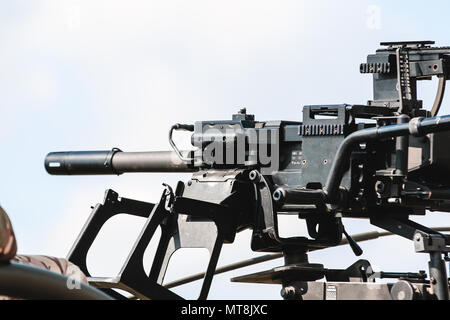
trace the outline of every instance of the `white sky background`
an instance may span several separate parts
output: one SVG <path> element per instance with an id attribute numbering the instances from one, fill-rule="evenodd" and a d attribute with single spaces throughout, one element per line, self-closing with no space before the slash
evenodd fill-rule
<path id="1" fill-rule="evenodd" d="M 436 40 L 438 45 L 449 45 L 447 14 L 450 5 L 444 1 L 396 1 L 205 1 L 0 1 L 0 117 L 1 121 L 0 202 L 10 215 L 18 238 L 20 252 L 65 256 L 90 212 L 90 206 L 102 201 L 105 188 L 113 188 L 122 196 L 147 201 L 156 201 L 160 195 L 162 181 L 174 185 L 180 179 L 187 180 L 189 175 L 151 174 L 123 175 L 119 177 L 54 177 L 46 174 L 42 163 L 47 152 L 67 150 L 102 150 L 118 147 L 125 151 L 168 150 L 167 131 L 173 123 L 192 123 L 197 120 L 227 119 L 242 106 L 261 120 L 301 120 L 301 106 L 311 104 L 364 103 L 372 97 L 371 77 L 359 74 L 359 64 L 378 47 L 379 41 L 414 40 Z M 118 270 L 143 221 L 126 219 L 109 225 L 90 255 L 89 265 L 94 274 L 111 275 Z M 427 255 L 414 254 L 411 242 L 398 238 L 389 238 L 360 244 L 366 252 L 362 257 L 370 260 L 375 267 L 388 271 L 415 271 L 426 268 Z M 279 298 L 279 286 L 230 284 L 229 277 L 263 270 L 279 265 L 280 260 L 215 277 L 210 296 L 215 299 Z M 310 253 L 310 260 L 331 267 L 346 267 L 357 260 L 347 246 Z M 233 245 L 225 245 L 219 265 L 259 255 L 249 250 L 250 232 L 243 232 Z M 175 257 L 179 263 L 170 267 L 168 280 L 200 270 L 194 263 L 201 256 L 195 253 Z M 416 219 L 429 225 L 450 225 L 450 215 L 433 213 Z M 375 230 L 367 221 L 346 221 L 348 231 L 353 233 Z M 433 83 L 427 83 L 420 92 L 429 106 L 434 94 Z M 181 294 L 194 298 L 199 287 L 198 283 L 176 290 Z M 296 230 L 291 223 L 284 223 L 289 232 Z M 450 113 L 445 99 L 442 113 Z M 431 7 L 440 9 L 423 16 Z"/>

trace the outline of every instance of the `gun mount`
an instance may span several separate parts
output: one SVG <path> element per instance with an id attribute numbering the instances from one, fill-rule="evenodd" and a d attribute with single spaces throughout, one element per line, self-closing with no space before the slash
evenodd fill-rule
<path id="1" fill-rule="evenodd" d="M 164 275 L 172 253 L 182 247 L 205 247 L 212 253 L 199 298 L 206 299 L 223 243 L 232 243 L 237 232 L 246 229 L 252 229 L 251 250 L 262 252 L 282 252 L 285 258 L 285 266 L 259 274 L 242 277 L 234 280 L 283 284 L 284 297 L 299 297 L 307 294 L 302 284 L 325 277 L 332 282 L 355 277 L 366 283 L 371 276 L 367 274 L 367 262 L 344 271 L 326 269 L 321 265 L 308 263 L 307 251 L 338 245 L 344 234 L 355 254 L 360 255 L 363 251 L 345 230 L 342 219 L 349 217 L 367 218 L 374 225 L 414 241 L 416 252 L 430 253 L 430 281 L 415 273 L 400 276 L 404 282 L 389 291 L 409 290 L 411 281 L 420 280 L 425 286 L 432 287 L 432 296 L 448 300 L 448 281 L 443 257 L 449 252 L 450 237 L 409 220 L 411 215 L 424 215 L 427 210 L 450 212 L 450 152 L 446 146 L 450 140 L 450 115 L 438 116 L 447 80 L 450 76 L 449 60 L 450 48 L 431 47 L 434 41 L 385 43 L 359 67 L 361 72 L 373 74 L 374 98 L 365 105 L 320 105 L 303 107 L 303 121 L 258 121 L 244 109 L 227 121 L 198 121 L 193 125 L 176 124 L 169 130 L 169 141 L 174 151 L 154 152 L 123 152 L 116 148 L 105 151 L 56 152 L 46 155 L 45 166 L 48 173 L 58 175 L 83 174 L 120 174 L 130 172 L 192 172 L 193 176 L 187 183 L 179 182 L 174 192 L 168 185 L 156 205 L 120 197 L 112 190 L 107 191 L 103 204 L 97 205 L 69 255 L 69 259 L 86 272 L 86 255 L 102 225 L 115 214 L 124 213 L 146 217 L 147 221 L 119 275 L 113 279 L 91 278 L 91 282 L 115 295 L 111 288 L 125 289 L 140 298 L 180 298 L 163 286 Z M 293 214 L 306 221 L 308 234 L 285 238 L 279 236 L 278 215 Z M 417 99 L 417 81 L 439 77 L 437 96 L 430 111 L 423 109 L 422 102 Z M 163 231 L 150 273 L 146 274 L 142 266 L 143 254 L 158 225 Z M 181 152 L 172 140 L 173 130 L 192 131 L 191 140 L 194 150 Z"/>

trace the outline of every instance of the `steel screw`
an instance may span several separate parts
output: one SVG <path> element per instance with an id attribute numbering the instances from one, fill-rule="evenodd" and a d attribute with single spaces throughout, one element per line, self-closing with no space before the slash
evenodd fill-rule
<path id="1" fill-rule="evenodd" d="M 259 181 L 260 177 L 260 173 L 256 170 L 252 170 L 249 174 L 249 179 L 252 181 Z"/>

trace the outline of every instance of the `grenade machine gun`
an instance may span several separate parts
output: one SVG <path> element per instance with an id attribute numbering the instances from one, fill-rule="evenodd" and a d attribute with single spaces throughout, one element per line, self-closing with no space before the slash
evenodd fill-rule
<path id="1" fill-rule="evenodd" d="M 120 296 L 113 288 L 129 291 L 137 298 L 162 299 L 182 298 L 164 285 L 164 277 L 171 255 L 179 248 L 206 248 L 211 253 L 198 298 L 207 299 L 223 243 L 233 243 L 237 232 L 252 229 L 251 246 L 252 251 L 276 253 L 284 257 L 284 265 L 267 271 L 238 277 L 232 281 L 281 284 L 284 299 L 449 299 L 449 291 L 445 260 L 450 250 L 450 237 L 410 220 L 409 216 L 426 214 L 426 210 L 450 212 L 450 115 L 438 116 L 443 97 L 446 81 L 450 76 L 450 47 L 432 47 L 434 41 L 381 43 L 382 48 L 367 57 L 367 62 L 360 65 L 360 73 L 373 75 L 373 99 L 365 105 L 325 105 L 303 106 L 303 121 L 259 121 L 243 109 L 229 120 L 215 121 L 199 121 L 192 125 L 174 124 L 168 135 L 173 151 L 124 152 L 116 148 L 104 151 L 51 152 L 45 159 L 46 171 L 53 175 L 118 175 L 131 172 L 192 172 L 192 178 L 186 182 L 179 182 L 174 190 L 167 184 L 158 203 L 150 203 L 119 197 L 115 191 L 108 190 L 103 202 L 95 207 L 69 254 L 68 258 L 90 276 L 90 283 L 116 297 Z M 429 273 L 393 273 L 373 272 L 369 262 L 362 259 L 346 269 L 328 269 L 308 261 L 308 251 L 335 246 L 342 243 L 342 234 L 356 255 L 363 253 L 356 241 L 344 229 L 343 218 L 367 218 L 373 225 L 413 241 L 416 252 L 429 254 Z M 90 275 L 85 264 L 88 250 L 106 221 L 120 212 L 146 218 L 146 222 L 119 274 L 111 278 L 97 278 Z M 292 237 L 281 237 L 278 222 L 280 215 L 295 215 L 306 222 L 307 233 Z M 417 97 L 417 81 L 430 79 L 434 76 L 438 77 L 438 89 L 433 106 L 427 111 Z M 146 273 L 143 266 L 144 252 L 159 226 L 161 234 L 150 272 Z M 191 140 L 194 150 L 180 151 L 172 139 L 172 133 L 179 130 L 192 132 Z M 376 277 L 398 278 L 396 283 L 374 283 Z M 324 278 L 325 282 L 315 281 Z"/>

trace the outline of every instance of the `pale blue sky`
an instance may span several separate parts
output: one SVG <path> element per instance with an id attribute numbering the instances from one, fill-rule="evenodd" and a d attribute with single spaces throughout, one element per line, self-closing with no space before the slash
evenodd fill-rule
<path id="1" fill-rule="evenodd" d="M 232 1 L 15 1 L 0 0 L 0 113 L 1 117 L 0 202 L 12 218 L 21 253 L 41 253 L 65 256 L 90 212 L 89 206 L 101 201 L 105 188 L 113 188 L 123 196 L 154 202 L 160 194 L 162 181 L 174 185 L 178 179 L 188 179 L 188 175 L 179 176 L 157 174 L 125 175 L 118 177 L 56 177 L 47 175 L 42 164 L 48 151 L 121 148 L 126 151 L 151 150 L 168 150 L 167 130 L 175 122 L 191 123 L 203 119 L 229 119 L 232 113 L 244 106 L 259 119 L 301 120 L 301 106 L 311 104 L 346 103 L 364 103 L 371 98 L 371 78 L 358 73 L 358 64 L 377 48 L 380 41 L 411 40 L 435 40 L 438 45 L 450 46 L 448 15 L 450 3 L 446 1 Z M 362 244 L 365 258 L 384 270 L 415 271 L 426 268 L 427 256 L 413 253 L 412 244 L 405 240 L 390 238 Z M 111 225 L 90 256 L 90 265 L 95 272 L 111 273 L 118 268 L 121 260 L 107 258 L 112 248 L 125 252 L 139 229 L 139 222 L 126 220 Z M 216 277 L 210 298 L 279 298 L 279 286 L 229 284 L 228 277 L 263 270 L 281 263 L 277 261 Z M 346 267 L 356 260 L 348 247 L 312 252 L 310 261 L 324 263 L 328 267 Z M 256 255 L 250 252 L 247 232 L 239 235 L 235 245 L 226 246 L 220 264 L 228 263 Z M 199 269 L 191 265 L 192 257 L 180 256 L 168 275 L 172 279 Z M 450 225 L 450 215 L 434 213 L 417 219 L 431 225 Z M 347 221 L 349 233 L 375 230 L 367 221 Z M 421 86 L 425 102 L 429 104 L 434 94 L 432 83 Z M 192 291 L 198 284 L 178 289 L 180 293 L 193 297 Z M 381 10 L 379 24 L 370 19 L 373 8 Z M 119 235 L 129 238 L 127 245 L 120 245 Z M 446 98 L 442 112 L 450 113 Z"/>

